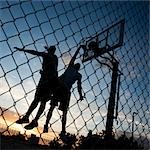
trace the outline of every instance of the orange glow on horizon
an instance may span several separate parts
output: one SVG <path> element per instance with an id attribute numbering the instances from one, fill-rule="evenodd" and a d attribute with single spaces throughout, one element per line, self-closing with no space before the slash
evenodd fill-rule
<path id="1" fill-rule="evenodd" d="M 21 125 L 22 124 L 17 124 L 14 122 L 18 119 L 18 115 L 15 112 L 11 111 L 5 111 L 7 112 L 3 113 L 3 118 L 1 114 L 0 119 L 0 126 L 1 130 L 0 132 L 2 132 L 6 130 L 7 128 L 8 127 L 9 127 L 8 130 L 11 130 L 9 131 L 13 130 L 15 132 L 16 130 L 16 133 L 19 132 L 22 134 L 27 134 L 25 135 L 30 136 L 32 134 L 36 135 L 38 137 L 45 138 L 43 139 L 50 140 L 54 140 L 52 139 L 58 135 L 58 133 L 53 133 L 55 132 L 50 131 L 47 133 L 43 133 L 43 128 L 41 127 L 35 128 L 31 130 L 28 130 L 24 129 L 25 124 Z"/>

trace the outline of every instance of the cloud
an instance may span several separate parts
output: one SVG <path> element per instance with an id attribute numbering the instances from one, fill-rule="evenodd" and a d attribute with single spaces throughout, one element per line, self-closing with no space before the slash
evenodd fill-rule
<path id="1" fill-rule="evenodd" d="M 18 118 L 18 114 L 13 111 L 7 110 L 6 109 L 1 107 L 0 112 L 2 115 L 0 117 L 0 121 L 4 129 L 4 126 L 6 129 L 8 124 L 9 127 L 8 129 L 12 129 L 18 131 L 19 131 L 23 134 L 25 131 L 27 135 L 35 134 L 40 137 L 50 140 L 54 138 L 57 134 L 58 136 L 58 133 L 55 133 L 51 131 L 47 132 L 49 133 L 43 134 L 42 135 L 43 131 L 43 127 L 34 128 L 33 130 L 25 130 L 22 125 L 14 123 Z M 7 124 L 5 124 L 6 122 Z"/>
<path id="2" fill-rule="evenodd" d="M 6 78 L 0 78 L 0 95 L 8 91 L 9 89 L 9 87 L 5 79 Z"/>
<path id="3" fill-rule="evenodd" d="M 0 111 L 1 117 L 4 116 L 2 117 L 6 118 L 6 120 L 14 121 L 18 118 L 18 114 L 17 114 L 14 112 L 10 110 L 5 109 L 4 107 L 0 107 L 1 108 Z"/>
<path id="4" fill-rule="evenodd" d="M 144 112 L 148 115 L 150 115 L 150 109 L 148 112 L 148 110 Z"/>
<path id="5" fill-rule="evenodd" d="M 66 64 L 64 65 L 68 65 L 72 57 L 71 56 L 68 52 L 67 52 L 63 54 L 62 56 L 63 62 Z"/>
<path id="6" fill-rule="evenodd" d="M 129 72 L 129 77 L 130 79 L 134 79 L 140 77 L 140 76 L 139 72 L 138 74 L 136 70 L 133 70 Z"/>

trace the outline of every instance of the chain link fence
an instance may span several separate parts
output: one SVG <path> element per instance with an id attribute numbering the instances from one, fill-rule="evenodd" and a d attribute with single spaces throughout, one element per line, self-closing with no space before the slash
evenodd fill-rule
<path id="1" fill-rule="evenodd" d="M 56 45 L 56 54 L 59 60 L 58 70 L 59 76 L 64 72 L 71 58 L 75 52 L 81 40 L 91 37 L 105 30 L 113 24 L 122 19 L 125 20 L 123 45 L 112 52 L 119 63 L 119 69 L 122 73 L 120 81 L 119 99 L 115 106 L 115 110 L 118 115 L 113 124 L 113 131 L 117 137 L 125 132 L 130 137 L 133 135 L 141 144 L 145 144 L 145 148 L 149 148 L 147 144 L 150 137 L 149 106 L 149 29 L 149 1 L 134 1 L 130 2 L 124 1 L 120 2 L 114 1 L 30 1 L 0 1 L 1 11 L 0 22 L 1 26 L 0 31 L 0 89 L 0 104 L 1 112 L 0 116 L 1 122 L 1 133 L 6 134 L 11 134 L 11 130 L 16 130 L 26 135 L 35 134 L 39 136 L 41 140 L 46 139 L 51 139 L 58 136 L 61 130 L 61 112 L 56 108 L 50 121 L 48 134 L 42 133 L 42 131 L 50 105 L 48 101 L 42 116 L 39 120 L 39 127 L 30 131 L 23 129 L 24 125 L 18 125 L 14 122 L 26 112 L 34 97 L 34 95 L 40 76 L 40 72 L 42 62 L 41 58 L 17 51 L 13 47 L 23 47 L 39 51 L 45 51 L 44 46 Z M 112 71 L 108 66 L 99 64 L 94 58 L 82 64 L 83 50 L 81 50 L 75 61 L 81 63 L 82 85 L 85 96 L 84 101 L 78 102 L 79 97 L 75 83 L 71 91 L 71 99 L 67 116 L 67 124 L 66 128 L 67 132 L 74 133 L 80 135 L 86 135 L 90 129 L 94 133 L 99 133 L 106 129 L 106 124 L 109 98 L 111 90 Z M 31 119 L 35 116 L 37 109 L 32 114 Z M 110 39 L 113 43 L 114 38 Z"/>

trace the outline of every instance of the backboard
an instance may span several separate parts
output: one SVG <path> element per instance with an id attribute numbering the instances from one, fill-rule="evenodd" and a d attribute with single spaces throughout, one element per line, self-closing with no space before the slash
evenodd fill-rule
<path id="1" fill-rule="evenodd" d="M 87 48 L 84 48 L 84 52 L 82 60 L 82 62 L 85 62 L 102 55 L 107 52 L 112 51 L 117 48 L 122 46 L 123 44 L 124 27 L 124 24 L 125 20 L 123 19 L 109 27 L 100 33 L 99 33 L 96 35 L 90 38 L 87 38 L 86 42 L 85 40 L 85 47 Z M 101 52 L 97 55 L 97 54 L 95 55 L 94 51 L 91 49 L 89 49 L 89 43 L 93 41 L 96 42 L 98 46 L 98 50 L 100 51 L 101 50 L 103 51 Z"/>

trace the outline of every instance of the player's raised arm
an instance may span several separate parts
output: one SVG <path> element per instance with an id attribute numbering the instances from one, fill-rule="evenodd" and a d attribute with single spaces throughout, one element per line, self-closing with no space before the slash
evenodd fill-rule
<path id="1" fill-rule="evenodd" d="M 82 85 L 81 80 L 81 79 L 82 78 L 78 79 L 77 83 L 77 87 L 80 98 L 78 99 L 82 101 L 83 100 L 82 89 L 81 83 Z"/>
<path id="2" fill-rule="evenodd" d="M 21 51 L 29 53 L 33 55 L 42 56 L 46 55 L 45 54 L 44 52 L 38 52 L 34 50 L 28 50 L 23 48 L 25 47 L 22 48 L 14 47 L 15 49 Z"/>
<path id="3" fill-rule="evenodd" d="M 71 59 L 70 63 L 69 63 L 68 67 L 74 65 L 74 64 L 76 57 L 78 54 L 81 47 L 82 46 L 79 46 L 76 51 L 72 58 Z"/>

